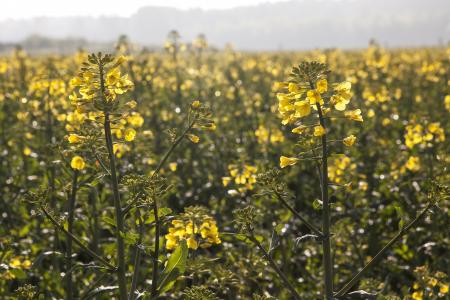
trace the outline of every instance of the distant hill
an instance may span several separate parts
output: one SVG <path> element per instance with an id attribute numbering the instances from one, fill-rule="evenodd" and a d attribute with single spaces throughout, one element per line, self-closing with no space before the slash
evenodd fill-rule
<path id="1" fill-rule="evenodd" d="M 132 41 L 146 45 L 161 45 L 165 39 L 168 32 L 173 29 L 178 30 L 184 41 L 189 41 L 200 33 L 204 33 L 211 44 L 221 47 L 231 42 L 236 48 L 246 50 L 310 49 L 320 47 L 342 47 L 346 48 L 365 47 L 370 39 L 374 39 L 383 45 L 395 47 L 445 44 L 449 42 L 450 34 L 450 0 L 297 0 L 222 10 L 204 10 L 198 9 L 184 10 L 162 7 L 143 7 L 129 18 L 115 17 L 76 17 L 50 18 L 44 17 L 25 20 L 0 21 L 0 42 L 18 42 L 34 34 L 59 39 L 65 38 L 82 39 L 102 43 L 114 41 L 120 34 L 127 34 Z"/>

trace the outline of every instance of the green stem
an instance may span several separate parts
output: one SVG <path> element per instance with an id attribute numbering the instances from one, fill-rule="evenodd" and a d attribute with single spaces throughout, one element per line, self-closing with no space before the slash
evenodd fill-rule
<path id="1" fill-rule="evenodd" d="M 155 298 L 158 294 L 158 289 L 157 291 L 158 283 L 158 268 L 159 250 L 160 244 L 159 246 L 160 234 L 160 222 L 158 214 L 158 207 L 157 200 L 155 197 L 154 202 L 154 210 L 153 208 L 155 223 L 155 231 L 154 244 L 155 250 L 154 248 L 153 263 L 152 285 L 151 292 L 151 296 Z"/>
<path id="2" fill-rule="evenodd" d="M 116 228 L 117 250 L 117 256 L 118 266 L 117 271 L 119 287 L 120 300 L 124 300 L 127 299 L 126 277 L 125 254 L 125 247 L 123 239 L 122 234 L 124 234 L 124 223 L 122 210 L 120 202 L 120 197 L 116 172 L 115 161 L 115 157 L 113 151 L 113 144 L 110 123 L 109 117 L 109 113 L 105 112 L 105 118 L 104 127 L 106 142 L 109 158 L 109 165 L 114 204 L 116 216 Z"/>
<path id="3" fill-rule="evenodd" d="M 120 196 L 116 172 L 115 159 L 111 129 L 110 117 L 109 113 L 106 109 L 104 112 L 104 130 L 106 143 L 109 159 L 109 166 L 110 174 L 116 218 L 116 228 L 117 250 L 117 256 L 118 266 L 117 270 L 120 300 L 127 300 L 126 274 L 125 255 L 125 247 L 122 235 L 124 232 L 124 222 L 122 209 L 120 201 Z M 104 102 L 106 91 L 104 79 L 104 72 L 103 65 L 99 62 L 99 68 L 100 86 Z"/>
<path id="4" fill-rule="evenodd" d="M 334 295 L 337 297 L 341 297 L 345 295 L 361 278 L 370 268 L 378 262 L 391 246 L 409 231 L 426 213 L 430 209 L 433 204 L 432 202 L 429 202 L 427 206 L 419 213 L 419 215 L 406 226 L 399 231 L 371 260 L 346 284 Z"/>
<path id="5" fill-rule="evenodd" d="M 328 191 L 328 168 L 327 161 L 328 155 L 326 126 L 320 103 L 316 103 L 317 110 L 318 112 L 320 125 L 325 129 L 325 133 L 321 136 L 322 146 L 322 170 L 321 174 L 322 182 L 321 190 L 323 207 L 322 216 L 322 230 L 323 234 L 322 245 L 323 250 L 324 272 L 325 296 L 327 300 L 333 300 L 333 271 L 331 250 L 330 231 L 331 224 L 330 219 L 330 211 Z M 310 81 L 310 85 L 313 90 L 314 87 Z"/>
<path id="6" fill-rule="evenodd" d="M 66 260 L 66 283 L 67 285 L 66 296 L 68 300 L 73 300 L 73 289 L 72 266 L 72 239 L 68 237 L 67 241 Z M 78 171 L 74 169 L 71 192 L 69 196 L 68 219 L 68 232 L 73 234 L 74 213 L 75 209 L 75 205 L 77 189 Z"/>
<path id="7" fill-rule="evenodd" d="M 76 236 L 69 232 L 54 219 L 43 205 L 40 208 L 44 214 L 58 230 L 60 230 L 63 232 L 79 246 L 85 251 L 92 257 L 96 259 L 107 267 L 109 268 L 109 270 L 115 271 L 117 268 L 111 264 L 105 259 L 94 252 L 82 243 L 81 240 L 76 237 Z"/>
<path id="8" fill-rule="evenodd" d="M 139 277 L 140 266 L 141 256 L 141 249 L 140 245 L 141 245 L 143 239 L 144 229 L 144 225 L 141 218 L 140 209 L 136 209 L 136 217 L 139 222 L 138 226 L 139 228 L 139 237 L 137 242 L 137 246 L 135 250 L 134 259 L 134 270 L 132 280 L 131 287 L 129 295 L 129 300 L 134 300 L 136 296 L 135 293 L 136 288 Z"/>
<path id="9" fill-rule="evenodd" d="M 253 233 L 250 233 L 249 238 L 263 253 L 266 259 L 267 259 L 271 266 L 274 270 L 279 276 L 289 290 L 294 299 L 297 300 L 301 299 L 300 295 L 298 293 L 289 281 L 286 276 L 278 266 L 272 258 L 264 248 L 258 240 L 254 237 Z"/>
<path id="10" fill-rule="evenodd" d="M 323 235 L 321 231 L 308 221 L 296 211 L 295 210 L 283 197 L 279 192 L 275 191 L 274 192 L 278 199 L 282 204 L 284 206 L 293 214 L 300 220 L 313 232 L 320 237 L 324 236 Z"/>

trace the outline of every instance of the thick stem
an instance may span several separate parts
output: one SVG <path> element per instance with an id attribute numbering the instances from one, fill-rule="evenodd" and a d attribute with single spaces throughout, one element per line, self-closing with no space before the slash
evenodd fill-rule
<path id="1" fill-rule="evenodd" d="M 122 235 L 124 232 L 124 222 L 122 209 L 120 201 L 120 196 L 116 172 L 115 159 L 113 148 L 113 143 L 111 131 L 110 117 L 109 113 L 106 109 L 104 112 L 104 128 L 106 144 L 109 158 L 109 166 L 110 174 L 116 218 L 116 228 L 117 250 L 117 258 L 118 266 L 117 270 L 119 289 L 120 300 L 127 300 L 126 274 L 125 255 L 125 247 Z M 99 67 L 100 87 L 104 101 L 106 101 L 106 91 L 104 79 L 104 72 L 103 65 L 99 62 Z"/>
<path id="2" fill-rule="evenodd" d="M 153 265 L 152 284 L 151 293 L 152 297 L 156 297 L 158 294 L 157 285 L 158 287 L 158 264 L 159 254 L 160 226 L 160 222 L 158 214 L 158 206 L 157 201 L 158 200 L 154 199 L 154 209 L 153 209 L 155 221 L 155 229 L 154 246 Z"/>
<path id="3" fill-rule="evenodd" d="M 258 247 L 270 264 L 271 266 L 274 270 L 279 276 L 285 285 L 288 289 L 295 300 L 300 300 L 301 298 L 297 291 L 295 289 L 289 281 L 286 276 L 278 266 L 272 258 L 264 248 L 258 240 L 254 237 L 252 233 L 251 233 L 249 237 L 252 242 Z"/>
<path id="4" fill-rule="evenodd" d="M 73 292 L 74 292 L 73 288 L 72 267 L 72 239 L 68 237 L 67 241 L 66 260 L 66 287 L 67 285 L 66 293 L 66 298 L 69 300 L 73 300 Z M 75 205 L 77 189 L 78 171 L 74 169 L 71 192 L 69 196 L 68 217 L 68 232 L 73 234 L 74 213 L 75 209 Z"/>
<path id="5" fill-rule="evenodd" d="M 125 248 L 123 239 L 122 234 L 124 234 L 124 223 L 122 210 L 120 202 L 120 197 L 116 172 L 115 161 L 115 157 L 113 151 L 113 144 L 110 124 L 109 113 L 105 112 L 105 116 L 104 129 L 105 133 L 106 143 L 109 159 L 109 165 L 111 181 L 113 196 L 116 218 L 116 228 L 117 250 L 117 258 L 118 266 L 117 271 L 119 288 L 120 300 L 127 300 L 126 274 L 125 257 Z"/>
<path id="6" fill-rule="evenodd" d="M 328 156 L 326 127 L 320 103 L 315 103 L 318 111 L 320 125 L 325 129 L 325 133 L 321 136 L 322 146 L 322 170 L 321 174 L 322 182 L 321 190 L 323 207 L 322 216 L 322 230 L 323 234 L 322 245 L 323 250 L 324 272 L 325 296 L 327 300 L 333 299 L 333 272 L 330 237 L 330 211 L 328 191 L 328 167 L 327 160 Z"/>

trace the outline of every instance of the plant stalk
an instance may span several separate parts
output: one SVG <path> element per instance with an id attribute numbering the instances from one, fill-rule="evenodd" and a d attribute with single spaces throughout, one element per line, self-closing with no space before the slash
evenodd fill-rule
<path id="1" fill-rule="evenodd" d="M 120 300 L 127 300 L 126 274 L 125 257 L 125 247 L 123 239 L 122 234 L 124 234 L 124 223 L 122 210 L 120 202 L 120 197 L 116 172 L 115 161 L 115 157 L 113 151 L 113 144 L 110 124 L 109 113 L 105 112 L 104 130 L 105 132 L 106 144 L 108 152 L 109 160 L 109 165 L 111 181 L 116 218 L 116 228 L 117 250 L 117 258 L 118 266 L 117 271 L 119 288 Z"/>
<path id="2" fill-rule="evenodd" d="M 154 202 L 153 210 L 155 222 L 155 231 L 154 244 L 155 250 L 154 248 L 153 263 L 152 284 L 151 292 L 151 296 L 154 297 L 158 296 L 158 289 L 157 291 L 158 283 L 158 268 L 159 250 L 160 244 L 159 246 L 160 234 L 160 222 L 158 214 L 158 205 L 157 200 L 155 197 Z"/>
<path id="3" fill-rule="evenodd" d="M 67 241 L 66 260 L 66 288 L 67 288 L 66 292 L 66 296 L 68 300 L 73 300 L 73 289 L 72 266 L 72 239 L 68 237 Z M 77 192 L 78 170 L 74 170 L 71 191 L 69 196 L 68 217 L 68 232 L 73 234 L 74 213 L 75 209 L 76 195 Z"/>
<path id="4" fill-rule="evenodd" d="M 331 224 L 330 219 L 330 211 L 328 189 L 328 167 L 327 160 L 328 156 L 327 141 L 327 135 L 325 122 L 320 104 L 316 103 L 317 110 L 318 112 L 320 125 L 325 129 L 325 133 L 321 136 L 322 146 L 322 173 L 321 171 L 322 183 L 321 190 L 323 207 L 322 216 L 322 229 L 323 235 L 322 240 L 324 271 L 325 299 L 329 300 L 333 300 L 333 271 L 331 250 L 330 231 Z"/>

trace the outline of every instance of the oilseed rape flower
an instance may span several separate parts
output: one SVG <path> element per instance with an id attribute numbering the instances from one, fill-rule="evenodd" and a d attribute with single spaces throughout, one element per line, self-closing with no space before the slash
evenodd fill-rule
<path id="1" fill-rule="evenodd" d="M 192 143 L 197 144 L 200 140 L 200 139 L 197 135 L 191 134 L 187 134 L 187 137 Z"/>
<path id="2" fill-rule="evenodd" d="M 352 163 L 350 158 L 348 156 L 342 155 L 337 155 L 333 157 L 330 160 L 328 167 L 328 172 L 330 181 L 336 183 L 336 184 L 340 184 L 344 182 L 345 175 L 349 174 L 350 172 L 356 168 L 356 164 Z"/>
<path id="3" fill-rule="evenodd" d="M 351 135 L 343 139 L 343 144 L 348 147 L 349 147 L 353 146 L 354 142 L 355 144 L 356 138 L 354 135 Z"/>
<path id="4" fill-rule="evenodd" d="M 317 91 L 321 94 L 325 93 L 326 91 L 327 93 L 328 87 L 328 83 L 326 79 L 325 78 L 318 80 L 318 81 L 316 85 L 317 85 Z"/>
<path id="5" fill-rule="evenodd" d="M 359 122 L 363 122 L 363 118 L 361 114 L 361 110 L 360 109 L 356 109 L 351 111 L 345 112 L 345 117 L 351 120 Z"/>
<path id="6" fill-rule="evenodd" d="M 315 126 L 314 129 L 313 135 L 317 137 L 319 137 L 323 136 L 326 132 L 325 128 L 323 126 L 319 125 L 317 126 Z"/>
<path id="7" fill-rule="evenodd" d="M 273 144 L 276 143 L 284 141 L 284 136 L 283 136 L 281 131 L 277 129 L 270 129 L 270 131 L 263 125 L 261 123 L 255 132 L 255 135 L 259 144 L 265 144 L 269 142 Z"/>
<path id="8" fill-rule="evenodd" d="M 231 176 L 222 177 L 222 182 L 224 186 L 228 186 L 232 182 L 238 187 L 238 191 L 242 193 L 248 190 L 253 190 L 254 186 L 256 182 L 257 174 L 256 176 L 257 171 L 257 167 L 250 165 L 245 164 L 241 167 L 235 164 L 232 164 L 228 166 L 229 175 Z"/>
<path id="9" fill-rule="evenodd" d="M 292 157 L 281 156 L 280 159 L 280 167 L 282 168 L 286 168 L 284 167 L 295 165 L 299 160 L 298 158 Z"/>
<path id="10" fill-rule="evenodd" d="M 420 158 L 416 156 L 410 156 L 405 164 L 405 168 L 411 171 L 412 171 L 416 172 L 420 170 Z"/>
<path id="11" fill-rule="evenodd" d="M 405 139 L 405 144 L 408 148 L 412 149 L 416 145 L 421 144 L 425 144 L 429 142 L 441 142 L 445 141 L 445 136 L 444 129 L 441 127 L 439 122 L 434 122 L 427 125 L 429 126 L 413 123 L 406 126 L 406 132 L 404 137 Z"/>
<path id="12" fill-rule="evenodd" d="M 70 134 L 68 138 L 69 143 L 74 144 L 74 143 L 78 143 L 82 141 L 84 137 L 81 136 L 76 134 Z"/>
<path id="13" fill-rule="evenodd" d="M 82 157 L 78 156 L 74 156 L 71 161 L 71 167 L 76 170 L 82 170 L 84 169 L 86 165 L 85 162 Z"/>
<path id="14" fill-rule="evenodd" d="M 347 104 L 349 104 L 351 96 L 351 83 L 349 82 L 343 82 L 338 84 L 337 84 L 335 88 L 334 89 L 335 93 L 331 98 L 330 103 L 334 105 L 335 109 L 339 111 L 344 111 L 346 108 Z"/>
<path id="15" fill-rule="evenodd" d="M 221 241 L 216 221 L 212 217 L 207 214 L 206 209 L 194 206 L 186 208 L 184 213 L 172 221 L 168 230 L 168 234 L 165 235 L 166 241 L 166 250 L 174 250 L 178 245 L 181 240 L 186 240 L 188 248 L 195 250 L 199 248 L 208 248 L 215 244 L 221 244 Z"/>
<path id="16" fill-rule="evenodd" d="M 130 128 L 129 128 L 125 130 L 124 137 L 125 141 L 128 141 L 129 142 L 134 140 L 136 135 L 136 131 L 134 129 Z"/>
<path id="17" fill-rule="evenodd" d="M 118 96 L 130 91 L 133 87 L 133 82 L 129 79 L 128 74 L 122 75 L 119 67 L 126 60 L 122 57 L 115 59 L 112 55 L 90 55 L 84 67 L 79 74 L 70 81 L 70 85 L 78 89 L 79 97 L 76 93 L 71 95 L 71 101 L 78 106 L 93 104 L 95 108 L 102 110 L 106 109 L 111 110 L 117 109 L 117 106 L 114 102 Z"/>

